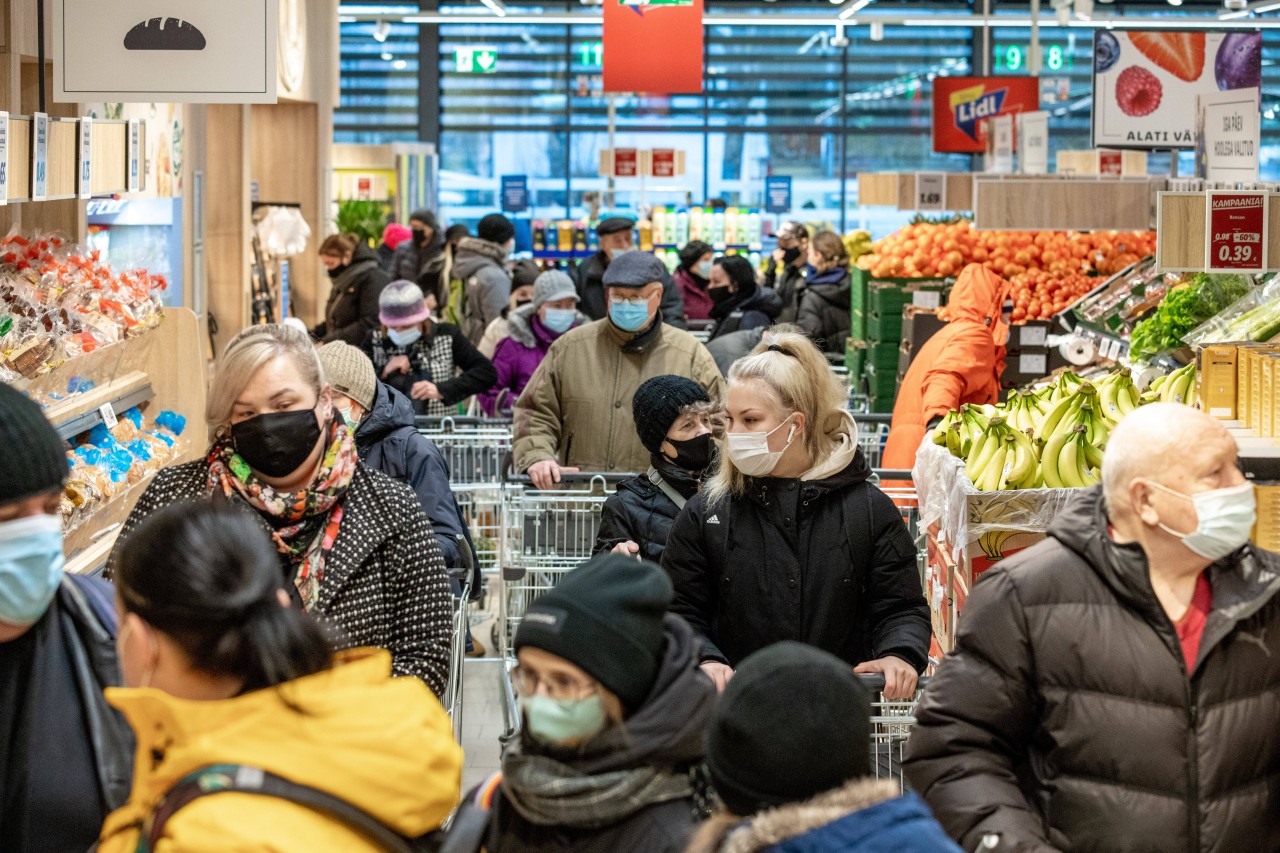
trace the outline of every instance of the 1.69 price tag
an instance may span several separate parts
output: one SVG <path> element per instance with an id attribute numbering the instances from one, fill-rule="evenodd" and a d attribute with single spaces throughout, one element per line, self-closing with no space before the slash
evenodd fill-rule
<path id="1" fill-rule="evenodd" d="M 1267 268 L 1266 236 L 1267 232 L 1267 194 L 1257 192 L 1212 192 L 1207 193 L 1207 222 L 1206 269 L 1210 272 L 1260 272 Z"/>

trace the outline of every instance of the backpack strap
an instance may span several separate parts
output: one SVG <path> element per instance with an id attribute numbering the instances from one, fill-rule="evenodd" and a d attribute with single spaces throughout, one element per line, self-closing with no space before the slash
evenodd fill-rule
<path id="1" fill-rule="evenodd" d="M 71 589 L 81 597 L 104 630 L 114 639 L 118 630 L 118 622 L 113 599 L 112 588 L 108 582 L 85 576 L 72 573 L 64 573 L 63 582 L 69 584 Z"/>
<path id="2" fill-rule="evenodd" d="M 647 477 L 651 483 L 657 487 L 677 506 L 678 510 L 683 510 L 687 500 L 667 482 L 655 468 L 651 466 L 648 470 Z"/>
<path id="3" fill-rule="evenodd" d="M 483 848 L 485 837 L 489 829 L 492 806 L 498 794 L 503 777 L 502 771 L 498 771 L 477 788 L 473 797 L 469 800 L 464 802 L 454 816 L 451 826 L 439 849 L 439 853 L 479 853 Z"/>
<path id="4" fill-rule="evenodd" d="M 239 793 L 269 796 L 295 803 L 327 816 L 364 836 L 379 847 L 392 853 L 412 853 L 414 848 L 409 840 L 395 832 L 370 814 L 346 801 L 317 789 L 291 781 L 263 769 L 247 765 L 224 764 L 206 766 L 183 777 L 166 793 L 144 822 L 135 853 L 150 853 L 161 839 L 167 822 L 180 810 L 198 799 L 221 793 Z"/>

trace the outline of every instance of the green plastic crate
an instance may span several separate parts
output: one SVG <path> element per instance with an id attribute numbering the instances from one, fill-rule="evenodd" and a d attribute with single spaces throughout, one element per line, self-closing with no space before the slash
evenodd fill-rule
<path id="1" fill-rule="evenodd" d="M 899 344 L 887 343 L 875 343 L 867 346 L 866 362 L 874 366 L 878 373 L 892 373 L 898 369 L 900 357 Z"/>
<path id="2" fill-rule="evenodd" d="M 877 369 L 874 364 L 868 363 L 864 370 L 864 379 L 867 392 L 870 396 L 894 396 L 897 388 L 897 364 L 896 361 L 890 369 Z"/>
<path id="3" fill-rule="evenodd" d="M 851 315 L 851 337 L 862 339 L 877 337 L 870 333 L 868 323 L 871 314 L 899 316 L 899 328 L 893 337 L 900 337 L 900 318 L 902 307 L 913 302 L 913 292 L 920 290 L 940 293 L 939 304 L 944 305 L 953 279 L 890 278 L 878 279 L 872 277 L 868 271 L 855 267 L 850 271 L 851 281 L 850 303 Z M 877 338 L 887 343 L 890 338 Z"/>
<path id="4" fill-rule="evenodd" d="M 872 413 L 892 413 L 894 407 L 895 397 L 892 393 L 884 396 L 878 396 L 874 395 L 869 398 L 869 408 Z"/>
<path id="5" fill-rule="evenodd" d="M 845 365 L 850 377 L 861 377 L 866 360 L 867 351 L 864 347 L 852 345 L 853 339 L 850 339 L 850 343 L 846 345 L 845 354 Z"/>
<path id="6" fill-rule="evenodd" d="M 865 319 L 865 336 L 868 341 L 883 345 L 892 345 L 896 351 L 902 337 L 902 323 L 901 308 L 896 315 L 871 313 Z"/>

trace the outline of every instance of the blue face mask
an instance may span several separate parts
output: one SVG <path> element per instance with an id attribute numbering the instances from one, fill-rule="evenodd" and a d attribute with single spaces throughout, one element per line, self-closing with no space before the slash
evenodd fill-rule
<path id="1" fill-rule="evenodd" d="M 566 309 L 548 308 L 545 316 L 541 322 L 548 329 L 558 334 L 562 334 L 572 327 L 576 319 L 576 311 L 572 309 Z"/>
<path id="2" fill-rule="evenodd" d="M 616 300 L 611 300 L 609 313 L 612 322 L 621 330 L 631 332 L 636 332 L 645 328 L 649 323 L 650 319 L 648 302 L 635 303 Z"/>
<path id="3" fill-rule="evenodd" d="M 709 277 L 712 271 L 713 266 L 713 262 L 709 261 L 698 263 L 697 270 L 698 275 L 705 279 Z"/>
<path id="4" fill-rule="evenodd" d="M 58 589 L 64 563 L 61 520 L 54 515 L 42 514 L 0 523 L 0 622 L 21 627 L 33 626 L 44 614 Z"/>
<path id="5" fill-rule="evenodd" d="M 600 695 L 593 695 L 581 700 L 556 700 L 544 695 L 536 694 L 520 699 L 530 734 L 538 740 L 550 744 L 576 743 L 586 741 L 603 730 L 607 721 Z"/>
<path id="6" fill-rule="evenodd" d="M 415 327 L 408 330 L 387 329 L 387 332 L 390 339 L 394 344 L 400 347 L 406 347 L 411 345 L 418 341 L 422 335 L 421 327 Z"/>

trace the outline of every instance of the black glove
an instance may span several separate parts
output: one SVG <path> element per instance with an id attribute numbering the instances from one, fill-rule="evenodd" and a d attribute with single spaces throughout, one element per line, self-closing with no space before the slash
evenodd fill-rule
<path id="1" fill-rule="evenodd" d="M 927 429 L 932 430 L 940 424 L 944 417 L 943 415 L 937 415 L 928 421 L 927 425 Z"/>

